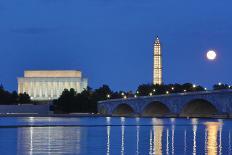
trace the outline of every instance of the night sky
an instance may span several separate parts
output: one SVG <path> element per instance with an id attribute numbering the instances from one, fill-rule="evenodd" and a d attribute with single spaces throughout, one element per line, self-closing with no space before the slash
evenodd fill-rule
<path id="1" fill-rule="evenodd" d="M 96 88 L 103 84 L 107 84 L 114 90 L 135 90 L 139 84 L 152 82 L 153 45 L 156 35 L 159 35 L 163 48 L 163 74 L 165 83 L 181 83 L 190 82 L 203 85 L 209 88 L 214 84 L 220 82 L 232 84 L 231 60 L 232 56 L 232 0 L 227 0 L 223 1 L 217 0 L 191 0 L 193 1 L 181 0 L 176 1 L 170 0 L 0 0 L 0 51 L 1 55 L 0 66 L 0 81 L 7 90 L 17 90 L 17 82 L 16 78 L 23 76 L 23 70 L 45 70 L 69 69 L 82 70 L 85 77 L 89 78 L 89 86 Z M 218 56 L 216 61 L 210 62 L 205 58 L 206 50 L 213 49 L 217 51 Z"/>

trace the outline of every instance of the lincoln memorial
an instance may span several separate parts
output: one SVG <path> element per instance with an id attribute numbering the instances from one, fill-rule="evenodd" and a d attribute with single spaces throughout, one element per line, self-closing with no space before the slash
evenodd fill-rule
<path id="1" fill-rule="evenodd" d="M 57 99 L 62 93 L 64 89 L 68 89 L 72 88 L 79 93 L 86 88 L 87 88 L 87 79 L 86 79 L 82 77 L 82 73 L 80 71 L 70 70 L 57 70 L 47 71 L 41 70 L 39 71 L 25 71 L 24 73 L 24 77 L 22 77 L 18 78 L 18 93 L 25 93 L 29 94 L 32 100 L 50 100 Z"/>

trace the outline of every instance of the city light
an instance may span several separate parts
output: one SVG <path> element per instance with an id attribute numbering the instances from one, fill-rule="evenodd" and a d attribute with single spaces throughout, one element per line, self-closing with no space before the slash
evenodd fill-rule
<path id="1" fill-rule="evenodd" d="M 217 84 L 220 86 L 223 84 L 220 82 Z"/>
<path id="2" fill-rule="evenodd" d="M 137 98 L 137 95 L 134 95 L 135 98 Z"/>
<path id="3" fill-rule="evenodd" d="M 152 93 L 149 93 L 149 96 L 152 96 Z"/>
<path id="4" fill-rule="evenodd" d="M 123 96 L 126 94 L 123 92 L 120 94 Z"/>
<path id="5" fill-rule="evenodd" d="M 169 91 L 166 91 L 166 94 L 169 94 Z"/>
<path id="6" fill-rule="evenodd" d="M 204 90 L 207 90 L 207 88 L 204 88 Z"/>
<path id="7" fill-rule="evenodd" d="M 174 87 L 170 88 L 173 90 L 174 90 Z"/>
<path id="8" fill-rule="evenodd" d="M 184 89 L 184 92 L 188 91 Z"/>
<path id="9" fill-rule="evenodd" d="M 122 97 L 125 99 L 128 97 L 126 95 Z"/>
<path id="10" fill-rule="evenodd" d="M 137 94 L 139 94 L 139 91 L 136 91 Z"/>
<path id="11" fill-rule="evenodd" d="M 196 86 L 197 85 L 193 84 L 193 88 L 196 88 Z"/>
<path id="12" fill-rule="evenodd" d="M 155 88 L 154 90 L 153 88 L 153 92 L 156 92 Z"/>
<path id="13" fill-rule="evenodd" d="M 111 97 L 110 94 L 107 94 L 107 98 L 110 98 Z"/>

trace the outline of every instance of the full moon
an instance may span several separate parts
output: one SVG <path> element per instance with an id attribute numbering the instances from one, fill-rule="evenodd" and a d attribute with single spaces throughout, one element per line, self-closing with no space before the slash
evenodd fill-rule
<path id="1" fill-rule="evenodd" d="M 215 60 L 217 55 L 216 56 L 216 52 L 212 50 L 210 50 L 206 53 L 208 54 L 206 55 L 208 60 Z"/>

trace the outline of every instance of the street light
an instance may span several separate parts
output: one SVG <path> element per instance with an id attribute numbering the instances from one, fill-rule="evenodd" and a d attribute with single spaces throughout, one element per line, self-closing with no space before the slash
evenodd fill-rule
<path id="1" fill-rule="evenodd" d="M 166 94 L 169 94 L 169 91 L 166 91 Z"/>
<path id="2" fill-rule="evenodd" d="M 170 88 L 173 90 L 174 90 L 174 87 Z"/>
<path id="3" fill-rule="evenodd" d="M 107 94 L 107 98 L 110 98 L 111 97 L 110 94 Z"/>
<path id="4" fill-rule="evenodd" d="M 149 96 L 152 96 L 152 93 L 149 93 Z"/>
<path id="5" fill-rule="evenodd" d="M 193 88 L 196 88 L 196 86 L 197 85 L 193 84 Z"/>

